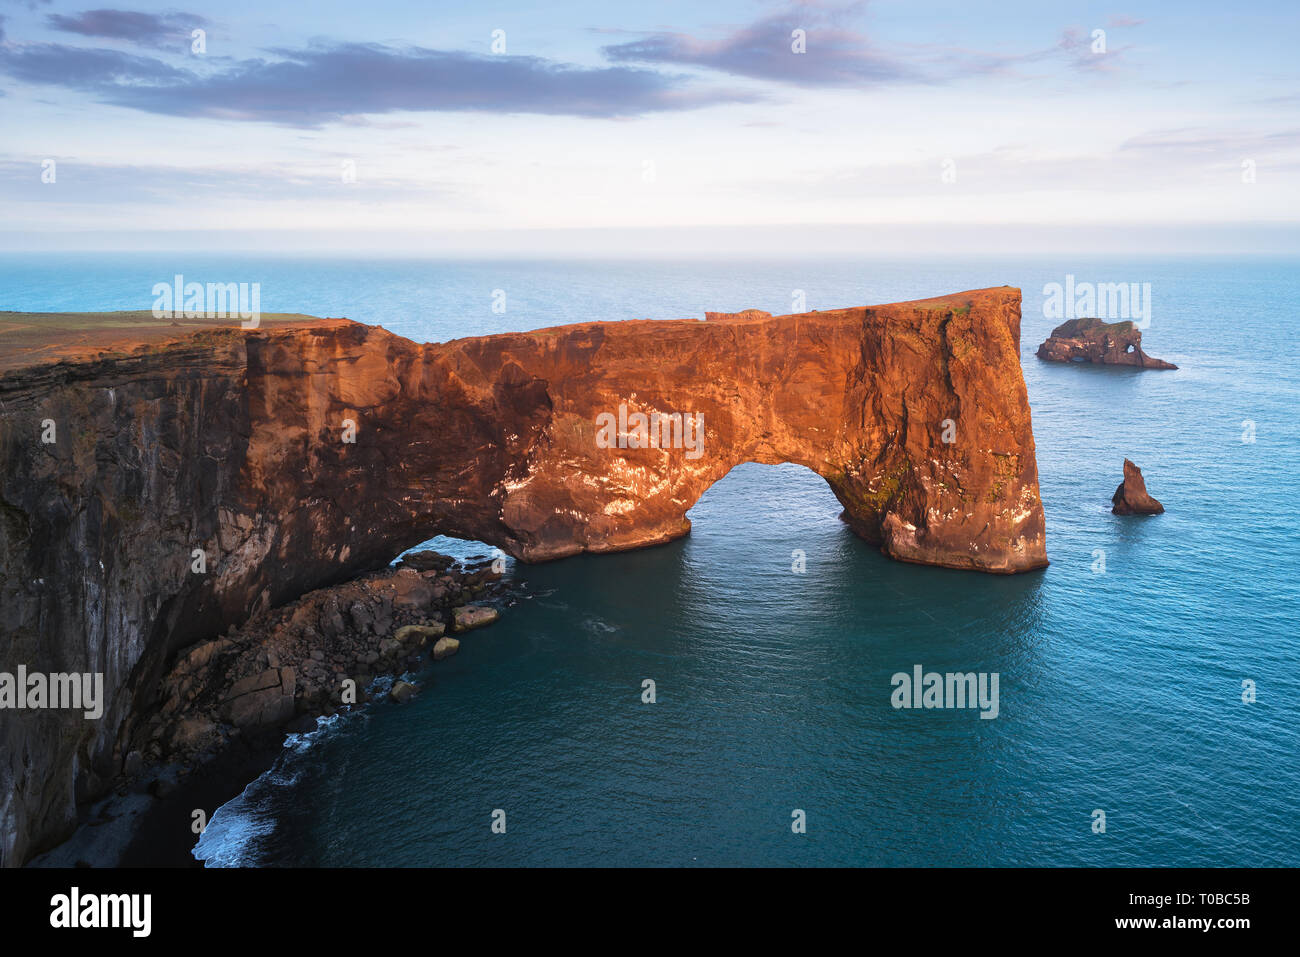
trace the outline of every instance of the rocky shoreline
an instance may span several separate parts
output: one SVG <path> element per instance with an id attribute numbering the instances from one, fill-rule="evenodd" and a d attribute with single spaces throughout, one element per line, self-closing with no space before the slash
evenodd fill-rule
<path id="1" fill-rule="evenodd" d="M 83 821 L 69 840 L 31 861 L 30 866 L 198 866 L 191 853 L 198 834 L 192 827 L 194 810 L 203 810 L 204 820 L 272 765 L 282 750 L 285 733 L 315 730 L 318 718 L 359 707 L 379 696 L 403 704 L 422 689 L 421 672 L 459 650 L 461 635 L 496 621 L 505 593 L 502 558 L 459 566 L 448 556 L 424 550 L 406 554 L 396 565 L 309 593 L 296 600 L 257 614 L 224 636 L 182 649 L 162 682 L 156 711 L 139 724 L 112 794 L 83 809 Z M 382 676 L 393 679 L 382 692 L 378 690 Z"/>

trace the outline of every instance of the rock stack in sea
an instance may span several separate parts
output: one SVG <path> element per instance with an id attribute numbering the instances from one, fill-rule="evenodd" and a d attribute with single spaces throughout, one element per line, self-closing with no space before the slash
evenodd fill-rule
<path id="1" fill-rule="evenodd" d="M 1056 327 L 1048 339 L 1038 347 L 1037 356 L 1042 360 L 1060 362 L 1082 362 L 1112 365 L 1123 365 L 1146 369 L 1177 370 L 1176 364 L 1149 356 L 1142 349 L 1142 332 L 1132 320 L 1109 323 L 1097 318 L 1079 318 L 1070 320 Z"/>
<path id="2" fill-rule="evenodd" d="M 1140 468 L 1126 458 L 1124 462 L 1124 479 L 1117 488 L 1112 498 L 1113 513 L 1118 515 L 1159 514 L 1164 513 L 1164 506 L 1148 494 Z"/>

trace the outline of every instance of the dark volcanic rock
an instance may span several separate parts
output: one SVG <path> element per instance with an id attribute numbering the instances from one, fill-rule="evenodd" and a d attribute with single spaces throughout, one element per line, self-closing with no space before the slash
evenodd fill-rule
<path id="1" fill-rule="evenodd" d="M 430 550 L 424 550 L 416 552 L 410 552 L 402 556 L 399 565 L 409 567 L 419 571 L 426 571 L 430 570 L 445 571 L 454 563 L 452 558 Z"/>
<path id="2" fill-rule="evenodd" d="M 1102 364 L 1134 366 L 1145 369 L 1177 369 L 1177 365 L 1145 355 L 1141 347 L 1141 332 L 1132 321 L 1108 323 L 1096 318 L 1081 318 L 1067 321 L 1054 329 L 1051 335 L 1038 349 L 1037 356 L 1042 360 L 1064 362 L 1079 361 Z"/>
<path id="3" fill-rule="evenodd" d="M 1123 515 L 1146 514 L 1159 514 L 1164 512 L 1163 505 L 1148 494 L 1141 471 L 1136 465 L 1126 458 L 1124 462 L 1124 479 L 1117 488 L 1112 498 L 1114 514 Z"/>
<path id="4" fill-rule="evenodd" d="M 458 570 L 451 571 L 441 602 L 426 595 L 419 605 L 396 603 L 395 596 L 412 594 L 411 585 L 429 587 L 411 568 L 388 568 L 336 586 L 314 591 L 291 603 L 256 614 L 233 636 L 197 645 L 178 654 L 175 667 L 161 682 L 159 717 L 146 725 L 162 757 L 187 765 L 201 753 L 226 744 L 238 732 L 292 727 L 298 717 L 333 712 L 342 702 L 347 681 L 361 702 L 376 664 L 381 671 L 402 672 L 423 654 L 441 661 L 459 643 L 444 637 L 449 625 L 464 612 L 459 603 L 472 594 Z M 340 605 L 351 610 L 339 633 L 312 630 L 311 623 L 331 617 Z M 497 619 L 496 609 L 484 607 L 482 625 Z M 406 700 L 401 681 L 394 685 L 395 699 Z M 373 627 L 379 619 L 386 619 L 391 632 Z"/>

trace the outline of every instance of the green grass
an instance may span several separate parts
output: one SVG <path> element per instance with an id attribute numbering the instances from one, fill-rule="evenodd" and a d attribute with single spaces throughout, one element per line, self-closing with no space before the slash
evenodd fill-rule
<path id="1" fill-rule="evenodd" d="M 179 327 L 209 327 L 238 326 L 238 316 L 225 319 L 185 319 L 155 318 L 149 310 L 108 312 L 26 312 L 0 311 L 0 335 L 33 328 L 45 332 L 80 332 L 110 329 L 138 329 L 144 327 L 170 327 L 174 321 Z M 260 319 L 262 325 L 314 320 L 320 318 L 303 314 L 262 313 Z"/>

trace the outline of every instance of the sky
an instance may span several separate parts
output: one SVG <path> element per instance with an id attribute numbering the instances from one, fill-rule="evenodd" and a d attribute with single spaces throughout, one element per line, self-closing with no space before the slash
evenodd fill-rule
<path id="1" fill-rule="evenodd" d="M 105 8 L 53 0 L 0 0 L 0 249 L 241 248 L 621 252 L 759 247 L 1029 249 L 1055 246 L 1300 251 L 1300 2 L 1275 0 L 1238 4 L 1112 0 L 1105 2 L 713 2 L 322 2 L 174 0 Z"/>

